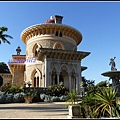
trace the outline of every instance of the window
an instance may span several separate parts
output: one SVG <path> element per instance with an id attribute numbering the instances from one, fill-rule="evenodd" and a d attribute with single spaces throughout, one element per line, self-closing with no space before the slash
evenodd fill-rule
<path id="1" fill-rule="evenodd" d="M 59 44 L 57 44 L 56 47 L 56 49 L 62 49 L 62 46 Z"/>
<path id="2" fill-rule="evenodd" d="M 58 32 L 57 30 L 55 36 L 58 36 Z"/>
<path id="3" fill-rule="evenodd" d="M 53 45 L 53 49 L 60 49 L 64 50 L 64 46 L 61 42 L 57 42 Z"/>
<path id="4" fill-rule="evenodd" d="M 60 32 L 60 37 L 62 37 L 62 32 Z"/>
<path id="5" fill-rule="evenodd" d="M 34 87 L 39 87 L 39 76 L 38 72 L 35 72 L 34 77 Z"/>

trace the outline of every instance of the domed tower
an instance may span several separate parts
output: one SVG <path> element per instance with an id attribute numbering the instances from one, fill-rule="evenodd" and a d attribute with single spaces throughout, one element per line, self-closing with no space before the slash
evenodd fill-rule
<path id="1" fill-rule="evenodd" d="M 37 87 L 46 87 L 63 82 L 64 86 L 70 90 L 75 89 L 79 91 L 79 84 L 81 80 L 81 60 L 90 54 L 90 52 L 83 52 L 77 51 L 77 47 L 80 43 L 82 40 L 82 34 L 76 29 L 70 26 L 63 24 L 62 23 L 63 16 L 55 15 L 56 16 L 52 17 L 48 20 L 47 20 L 42 24 L 38 24 L 31 26 L 27 28 L 21 33 L 21 37 L 22 41 L 26 44 L 26 59 L 31 59 L 36 58 L 36 62 L 26 62 L 26 81 L 32 81 L 32 86 Z"/>

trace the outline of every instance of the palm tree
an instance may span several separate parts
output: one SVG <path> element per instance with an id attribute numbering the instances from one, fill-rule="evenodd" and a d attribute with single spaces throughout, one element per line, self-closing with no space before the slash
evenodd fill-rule
<path id="1" fill-rule="evenodd" d="M 3 33 L 8 30 L 8 28 L 3 26 L 4 27 L 0 27 L 0 43 L 1 45 L 1 41 L 5 43 L 6 41 L 9 45 L 11 43 L 5 38 L 9 38 L 13 39 L 13 37 L 9 35 Z"/>
<path id="2" fill-rule="evenodd" d="M 104 116 L 105 111 L 109 111 L 110 117 L 114 117 L 113 116 L 112 110 L 113 111 L 112 109 L 114 106 L 116 102 L 116 98 L 117 90 L 116 89 L 112 89 L 112 87 L 108 87 L 110 88 L 105 88 L 101 90 L 101 93 L 99 93 L 97 92 L 94 97 L 93 99 L 97 101 L 97 106 L 98 106 L 95 111 L 96 113 L 97 111 L 98 113 L 99 109 Z"/>

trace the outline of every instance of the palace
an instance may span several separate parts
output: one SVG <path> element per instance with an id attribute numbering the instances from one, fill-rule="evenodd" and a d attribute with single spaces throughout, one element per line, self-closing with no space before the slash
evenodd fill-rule
<path id="1" fill-rule="evenodd" d="M 51 86 L 55 84 L 59 84 L 62 81 L 65 87 L 70 90 L 75 89 L 80 92 L 80 83 L 82 80 L 82 74 L 81 74 L 83 70 L 87 69 L 87 67 L 85 67 L 81 66 L 81 62 L 83 58 L 84 58 L 90 54 L 90 52 L 77 51 L 77 46 L 81 43 L 82 39 L 82 34 L 76 29 L 70 26 L 63 24 L 62 23 L 63 16 L 55 15 L 55 16 L 50 18 L 50 19 L 45 21 L 43 24 L 37 24 L 29 27 L 22 31 L 21 35 L 21 39 L 26 46 L 26 55 L 21 55 L 20 53 L 21 51 L 20 46 L 16 49 L 17 53 L 17 55 L 12 55 L 12 62 L 8 63 L 12 76 L 12 80 L 11 81 L 13 85 L 20 85 L 24 83 L 25 82 L 31 82 L 33 88 L 34 87 L 46 87 Z M 28 59 L 30 58 L 31 60 Z"/>

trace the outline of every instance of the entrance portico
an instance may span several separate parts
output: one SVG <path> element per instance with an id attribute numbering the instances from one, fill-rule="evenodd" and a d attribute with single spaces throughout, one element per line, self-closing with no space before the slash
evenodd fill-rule
<path id="1" fill-rule="evenodd" d="M 81 74 L 81 60 L 85 57 L 91 53 L 87 52 L 76 51 L 60 50 L 54 49 L 46 48 L 39 48 L 36 58 L 38 60 L 42 61 L 45 66 L 45 71 L 44 71 L 46 74 L 45 79 L 45 83 L 46 83 L 44 87 L 47 87 L 56 84 L 58 85 L 62 80 L 64 87 L 65 87 L 70 90 L 75 89 L 79 92 L 80 88 L 80 83 L 82 79 Z"/>

